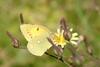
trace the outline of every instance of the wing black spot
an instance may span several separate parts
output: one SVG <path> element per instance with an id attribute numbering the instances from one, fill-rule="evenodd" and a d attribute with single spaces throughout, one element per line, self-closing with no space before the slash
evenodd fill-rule
<path id="1" fill-rule="evenodd" d="M 39 27 L 37 27 L 36 30 L 39 31 Z"/>

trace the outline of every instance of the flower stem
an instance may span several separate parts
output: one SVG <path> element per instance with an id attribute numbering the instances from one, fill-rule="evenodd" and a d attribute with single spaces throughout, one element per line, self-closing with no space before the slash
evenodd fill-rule
<path id="1" fill-rule="evenodd" d="M 45 53 L 45 54 L 56 59 L 69 66 L 69 67 L 73 67 L 71 63 L 69 61 L 65 61 L 64 62 L 63 57 L 58 58 L 58 57 L 50 54 L 46 52 Z"/>

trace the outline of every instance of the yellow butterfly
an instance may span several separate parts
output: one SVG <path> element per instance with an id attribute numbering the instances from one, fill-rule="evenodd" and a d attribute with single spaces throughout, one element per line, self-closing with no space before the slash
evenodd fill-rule
<path id="1" fill-rule="evenodd" d="M 47 37 L 49 37 L 50 33 L 50 32 L 45 26 L 39 25 L 25 24 L 21 24 L 20 27 L 21 31 L 25 38 L 28 42 L 27 47 L 29 52 L 33 54 L 34 55 L 38 56 L 42 56 L 52 45 L 48 42 Z"/>

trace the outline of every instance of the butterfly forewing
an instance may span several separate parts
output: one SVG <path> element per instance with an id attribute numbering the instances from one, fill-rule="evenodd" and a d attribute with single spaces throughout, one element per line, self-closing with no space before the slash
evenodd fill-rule
<path id="1" fill-rule="evenodd" d="M 24 24 L 20 25 L 20 28 L 22 33 L 27 41 L 30 41 L 32 38 L 33 33 L 32 35 L 32 33 L 33 25 L 29 24 Z"/>

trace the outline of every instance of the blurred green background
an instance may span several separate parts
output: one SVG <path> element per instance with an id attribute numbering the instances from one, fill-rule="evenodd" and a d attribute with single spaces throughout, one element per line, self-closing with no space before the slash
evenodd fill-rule
<path id="1" fill-rule="evenodd" d="M 81 34 L 87 35 L 90 40 L 92 47 L 93 45 L 94 52 L 94 56 L 100 58 L 100 0 L 0 0 L 0 67 L 65 67 L 66 65 L 60 62 L 59 62 L 53 58 L 52 58 L 48 56 L 44 55 L 40 57 L 35 56 L 30 54 L 27 50 L 20 49 L 16 49 L 11 46 L 11 42 L 9 38 L 6 33 L 6 31 L 7 31 L 11 32 L 14 36 L 20 40 L 23 45 L 27 45 L 27 41 L 24 38 L 20 31 L 19 25 L 20 26 L 19 14 L 22 13 L 23 13 L 25 23 L 39 24 L 46 25 L 50 30 L 55 31 L 60 20 L 63 17 L 68 21 L 69 25 L 75 29 L 75 30 Z"/>

